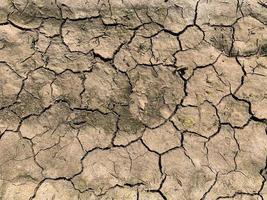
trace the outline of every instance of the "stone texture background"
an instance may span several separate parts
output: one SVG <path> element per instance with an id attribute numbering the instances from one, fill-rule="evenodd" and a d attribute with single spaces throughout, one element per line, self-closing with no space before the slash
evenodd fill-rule
<path id="1" fill-rule="evenodd" d="M 267 148 L 267 0 L 81 0 L 0 0 L 0 200 L 219 200 L 267 200 L 266 164 Z"/>

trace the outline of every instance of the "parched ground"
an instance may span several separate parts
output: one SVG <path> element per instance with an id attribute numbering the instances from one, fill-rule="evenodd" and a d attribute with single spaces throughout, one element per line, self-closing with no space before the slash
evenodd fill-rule
<path id="1" fill-rule="evenodd" d="M 267 44 L 267 0 L 262 0 L 0 0 L 0 200 L 220 200 L 267 200 Z"/>

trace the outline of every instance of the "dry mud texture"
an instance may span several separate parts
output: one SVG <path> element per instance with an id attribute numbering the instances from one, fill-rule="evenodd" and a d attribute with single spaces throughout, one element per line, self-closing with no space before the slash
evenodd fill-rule
<path id="1" fill-rule="evenodd" d="M 267 177 L 266 173 L 267 139 L 266 133 L 267 111 L 267 0 L 77 0 L 0 0 L 0 200 L 218 200 L 267 200 Z"/>

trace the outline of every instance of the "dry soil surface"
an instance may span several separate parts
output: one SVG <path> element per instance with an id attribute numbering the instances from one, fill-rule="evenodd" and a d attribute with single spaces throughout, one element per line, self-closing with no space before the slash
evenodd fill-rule
<path id="1" fill-rule="evenodd" d="M 267 0 L 261 0 L 0 0 L 0 200 L 220 200 L 267 200 L 267 170 L 266 166 L 267 146 Z"/>

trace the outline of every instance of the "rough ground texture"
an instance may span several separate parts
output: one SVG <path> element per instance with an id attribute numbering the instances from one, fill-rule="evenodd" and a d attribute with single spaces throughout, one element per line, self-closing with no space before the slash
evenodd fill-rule
<path id="1" fill-rule="evenodd" d="M 219 200 L 267 200 L 267 170 L 266 166 L 267 146 L 267 0 L 84 0 L 0 0 L 0 200 Z"/>

